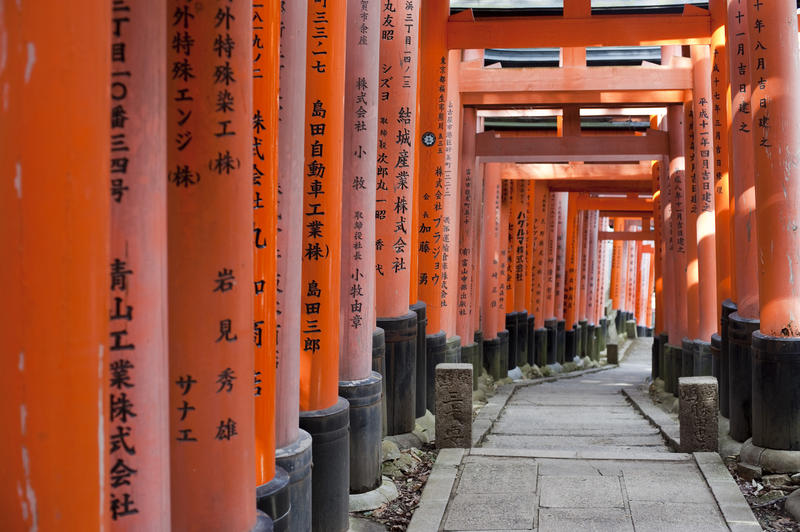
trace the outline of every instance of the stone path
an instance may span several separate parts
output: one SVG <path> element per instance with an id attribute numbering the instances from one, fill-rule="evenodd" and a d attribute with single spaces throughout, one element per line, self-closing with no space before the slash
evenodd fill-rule
<path id="1" fill-rule="evenodd" d="M 479 447 L 467 450 L 442 450 L 409 530 L 429 531 L 520 530 L 559 531 L 593 530 L 602 531 L 691 531 L 760 530 L 740 494 L 730 490 L 732 481 L 715 453 L 692 455 L 671 453 L 656 429 L 632 408 L 619 391 L 642 383 L 650 371 L 650 339 L 635 340 L 626 359 L 620 367 L 572 379 L 516 388 Z M 712 489 L 715 482 L 724 488 L 725 502 Z"/>

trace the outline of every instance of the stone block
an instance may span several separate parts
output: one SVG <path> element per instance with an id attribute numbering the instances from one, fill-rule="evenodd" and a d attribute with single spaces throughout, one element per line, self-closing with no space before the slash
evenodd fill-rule
<path id="1" fill-rule="evenodd" d="M 437 448 L 469 448 L 471 444 L 472 432 L 472 365 L 460 363 L 439 363 L 435 369 L 435 385 L 436 417 L 435 428 Z"/>
<path id="2" fill-rule="evenodd" d="M 615 343 L 608 343 L 606 347 L 607 351 L 607 360 L 608 364 L 618 364 L 619 362 L 618 345 Z"/>
<path id="3" fill-rule="evenodd" d="M 625 323 L 625 328 L 628 339 L 632 339 L 637 338 L 637 334 L 636 321 L 634 320 L 627 320 Z"/>
<path id="4" fill-rule="evenodd" d="M 705 451 L 716 452 L 718 448 L 718 386 L 716 378 L 707 376 L 701 377 L 681 377 L 678 384 L 680 402 L 679 415 L 681 452 L 700 452 Z"/>

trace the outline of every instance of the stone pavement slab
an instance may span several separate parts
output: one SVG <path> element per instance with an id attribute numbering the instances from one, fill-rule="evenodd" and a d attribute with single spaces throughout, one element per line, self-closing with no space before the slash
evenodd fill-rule
<path id="1" fill-rule="evenodd" d="M 619 477 L 585 476 L 550 476 L 541 478 L 541 494 L 539 505 L 543 508 L 624 508 L 624 501 Z"/>
<path id="2" fill-rule="evenodd" d="M 535 516 L 535 502 L 532 494 L 515 494 L 511 493 L 497 494 L 479 494 L 457 493 L 450 501 L 443 529 L 447 531 L 456 530 L 532 530 Z"/>
<path id="3" fill-rule="evenodd" d="M 616 531 L 621 532 L 633 532 L 634 528 L 628 511 L 624 509 L 610 508 L 594 508 L 589 511 L 582 509 L 568 509 L 542 508 L 539 512 L 539 532 L 571 532 L 575 531 L 600 532 Z"/>
<path id="4" fill-rule="evenodd" d="M 704 504 L 631 501 L 630 506 L 634 525 L 637 532 L 721 532 L 729 530 L 716 505 L 712 504 Z"/>

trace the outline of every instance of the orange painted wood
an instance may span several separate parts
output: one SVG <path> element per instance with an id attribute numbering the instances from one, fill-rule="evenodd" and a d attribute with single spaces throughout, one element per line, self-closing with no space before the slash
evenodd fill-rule
<path id="1" fill-rule="evenodd" d="M 168 35 L 179 29 L 195 41 L 190 54 L 174 46 L 168 50 L 167 116 L 168 160 L 168 291 L 169 319 L 172 530 L 200 530 L 215 529 L 250 530 L 255 523 L 256 511 L 253 493 L 255 474 L 253 316 L 253 245 L 267 237 L 253 228 L 253 121 L 252 4 L 218 0 L 204 4 L 202 10 L 178 0 L 169 0 L 167 10 Z M 208 489 L 214 486 L 226 486 L 224 490 Z"/>
<path id="2" fill-rule="evenodd" d="M 256 484 L 261 485 L 271 481 L 275 472 L 275 428 L 276 321 L 277 215 L 278 167 L 279 81 L 280 61 L 280 2 L 275 1 L 253 4 L 252 43 L 253 65 L 253 174 L 262 177 L 253 181 L 253 209 L 254 227 L 257 233 L 253 243 L 254 265 L 254 365 Z"/>
<path id="3" fill-rule="evenodd" d="M 415 141 L 417 137 L 417 89 L 419 25 L 419 1 L 415 1 L 397 5 L 381 4 L 380 22 L 386 26 L 380 34 L 380 64 L 378 94 L 379 119 L 378 136 L 377 190 L 375 210 L 376 253 L 376 293 L 381 295 L 375 299 L 377 316 L 385 318 L 406 315 L 410 303 L 417 301 L 416 276 L 412 276 L 412 261 L 418 252 L 411 235 L 416 233 L 416 223 L 412 218 L 418 206 L 415 200 L 414 175 L 417 161 Z M 365 159 L 365 172 L 369 162 Z M 369 246 L 369 240 L 365 240 L 364 245 Z"/>
<path id="4" fill-rule="evenodd" d="M 445 168 L 446 103 L 447 69 L 446 25 L 449 12 L 449 3 L 445 0 L 429 0 L 421 3 L 420 20 L 420 62 L 419 85 L 420 94 L 417 137 L 421 140 L 418 152 L 420 189 L 417 197 L 420 209 L 418 258 L 419 262 L 418 297 L 427 304 L 427 334 L 436 334 L 452 324 L 442 322 L 445 309 L 453 299 L 447 297 L 450 287 L 443 280 L 443 248 L 445 234 L 453 235 L 457 229 L 447 204 L 457 200 L 452 187 L 446 187 Z M 453 329 L 445 331 L 448 336 L 455 334 L 453 322 Z"/>
<path id="5" fill-rule="evenodd" d="M 646 232 L 638 231 L 603 231 L 599 233 L 599 237 L 601 240 L 626 241 L 649 241 L 654 239 L 656 235 L 654 231 L 644 231 Z"/>
<path id="6" fill-rule="evenodd" d="M 683 189 L 685 199 L 686 227 L 686 267 L 685 271 L 686 281 L 687 333 L 689 339 L 699 338 L 699 268 L 697 242 L 697 221 L 700 209 L 698 198 L 700 194 L 697 181 L 697 169 L 698 165 L 696 128 L 693 101 L 687 101 L 684 105 L 685 144 L 686 158 L 686 176 Z"/>
<path id="7" fill-rule="evenodd" d="M 747 5 L 750 24 L 761 21 L 760 32 L 750 30 L 752 96 L 751 101 L 755 169 L 756 207 L 758 242 L 760 328 L 765 335 L 795 337 L 800 335 L 800 328 L 797 322 L 800 311 L 797 280 L 800 273 L 800 250 L 798 246 L 795 221 L 800 213 L 800 177 L 796 163 L 796 153 L 800 140 L 800 102 L 795 95 L 800 82 L 800 54 L 797 44 L 798 25 L 795 5 L 783 0 L 766 6 Z"/>
<path id="8" fill-rule="evenodd" d="M 582 210 L 615 210 L 648 213 L 653 211 L 653 200 L 650 198 L 634 198 L 592 197 L 584 196 L 577 200 L 577 207 Z"/>
<path id="9" fill-rule="evenodd" d="M 712 25 L 712 39 L 710 47 L 711 59 L 711 105 L 713 144 L 713 187 L 714 193 L 717 299 L 716 310 L 717 314 L 716 323 L 721 317 L 721 309 L 722 301 L 733 297 L 735 286 L 733 278 L 732 225 L 732 212 L 730 198 L 730 173 L 731 101 L 730 82 L 725 24 L 727 17 L 727 0 L 712 0 L 709 7 Z"/>
<path id="10" fill-rule="evenodd" d="M 346 11 L 344 4 L 321 5 L 314 0 L 308 0 L 305 113 L 306 123 L 304 150 L 303 215 L 300 348 L 300 408 L 304 411 L 320 410 L 334 406 L 338 396 L 339 356 L 340 266 L 341 261 L 343 132 L 344 114 L 342 103 L 344 99 Z"/>
<path id="11" fill-rule="evenodd" d="M 555 294 L 554 315 L 560 319 L 564 319 L 564 293 L 566 258 L 566 237 L 568 192 L 556 192 L 557 201 L 556 253 L 555 288 Z"/>
<path id="12" fill-rule="evenodd" d="M 656 262 L 655 255 L 652 251 L 649 255 L 650 259 L 649 262 L 649 271 L 646 296 L 644 303 L 645 304 L 644 325 L 647 327 L 654 327 L 653 306 L 651 303 L 651 296 L 654 290 L 655 276 L 655 270 Z"/>
<path id="13" fill-rule="evenodd" d="M 514 299 L 514 311 L 527 311 L 528 307 L 530 282 L 527 273 L 529 269 L 529 257 L 527 253 L 529 237 L 528 232 L 528 211 L 527 207 L 529 182 L 518 180 L 513 180 L 508 183 L 513 188 L 512 199 L 512 207 L 509 224 L 510 234 L 509 248 L 512 252 L 513 267 L 512 272 Z"/>
<path id="14" fill-rule="evenodd" d="M 611 279 L 611 290 L 612 308 L 616 310 L 623 310 L 624 303 L 622 299 L 623 241 L 617 240 L 613 242 L 612 254 Z M 614 230 L 616 232 L 623 222 L 617 217 L 614 221 Z"/>
<path id="15" fill-rule="evenodd" d="M 751 48 L 748 35 L 751 29 L 746 8 L 737 4 L 728 9 L 727 28 L 729 63 L 735 67 L 729 70 L 732 101 L 731 140 L 730 190 L 731 194 L 733 241 L 732 258 L 733 262 L 732 275 L 734 281 L 731 292 L 735 295 L 738 313 L 744 318 L 759 319 L 759 301 L 757 249 L 758 222 L 755 211 L 756 204 L 753 130 L 751 100 Z"/>
<path id="16" fill-rule="evenodd" d="M 459 240 L 461 203 L 458 191 L 459 183 L 460 150 L 458 144 L 460 137 L 462 107 L 458 87 L 458 68 L 447 77 L 445 120 L 444 209 L 442 245 L 442 288 L 441 292 L 442 308 L 442 327 L 448 337 L 457 336 L 458 272 L 459 255 L 458 244 Z M 448 64 L 458 65 L 461 54 L 459 50 L 450 50 L 448 54 Z M 462 339 L 462 345 L 472 343 L 472 337 Z"/>
<path id="17" fill-rule="evenodd" d="M 475 293 L 479 284 L 476 277 L 476 267 L 480 261 L 476 240 L 477 228 L 477 220 L 481 218 L 480 205 L 476 191 L 481 185 L 476 176 L 476 165 L 474 153 L 474 142 L 477 125 L 477 114 L 475 108 L 465 108 L 463 112 L 460 145 L 459 190 L 460 206 L 459 256 L 458 269 L 457 326 L 456 333 L 461 338 L 462 346 L 474 344 L 475 322 L 474 313 L 480 313 L 475 304 Z"/>
<path id="18" fill-rule="evenodd" d="M 661 131 L 649 130 L 647 135 L 623 135 L 598 137 L 586 136 L 564 137 L 501 137 L 492 132 L 478 134 L 476 144 L 476 155 L 484 162 L 541 163 L 568 161 L 612 162 L 656 159 L 668 153 L 668 138 Z"/>
<path id="19" fill-rule="evenodd" d="M 598 279 L 599 260 L 598 259 L 598 237 L 599 215 L 598 211 L 594 210 L 588 212 L 588 234 L 587 257 L 588 261 L 587 266 L 587 287 L 586 310 L 587 319 L 592 323 L 597 323 L 596 311 L 597 301 Z"/>
<path id="20" fill-rule="evenodd" d="M 485 243 L 483 237 L 486 229 L 484 216 L 485 186 L 486 165 L 476 163 L 475 169 L 476 173 L 474 181 L 475 198 L 474 202 L 473 247 L 474 251 L 473 270 L 473 279 L 474 277 L 472 300 L 473 309 L 472 316 L 472 327 L 475 332 L 483 330 L 482 320 L 485 315 L 484 312 L 483 301 L 485 280 L 483 263 L 485 250 Z"/>
<path id="21" fill-rule="evenodd" d="M 578 223 L 578 211 L 576 208 L 576 193 L 569 193 L 568 202 L 566 224 L 566 246 L 565 269 L 564 300 L 564 313 L 566 324 L 566 328 L 569 329 L 577 322 L 576 315 L 576 303 L 575 299 L 576 293 Z"/>
<path id="22" fill-rule="evenodd" d="M 547 282 L 547 207 L 549 193 L 546 183 L 539 181 L 534 181 L 534 191 L 532 201 L 532 217 L 533 227 L 532 238 L 533 242 L 532 259 L 532 268 L 533 272 L 532 283 L 532 306 L 537 328 L 543 327 L 546 316 L 545 297 Z"/>
<path id="23" fill-rule="evenodd" d="M 4 303 L 0 378 L 4 396 L 0 408 L 5 430 L 0 448 L 2 528 L 9 530 L 55 530 L 74 532 L 110 527 L 110 486 L 103 481 L 110 464 L 108 433 L 109 409 L 109 208 L 111 179 L 119 176 L 110 172 L 109 119 L 111 13 L 108 1 L 89 0 L 76 9 L 74 4 L 58 2 L 37 3 L 3 2 L 0 17 L 0 85 L 4 91 L 0 110 L 0 168 L 2 175 L 0 242 L 4 253 L 0 266 Z"/>
<path id="24" fill-rule="evenodd" d="M 668 342 L 674 346 L 681 345 L 682 339 L 688 335 L 688 310 L 685 300 L 688 290 L 686 271 L 688 258 L 688 227 L 686 182 L 691 180 L 687 171 L 686 154 L 687 152 L 684 121 L 684 112 L 682 106 L 674 105 L 667 108 L 667 128 L 670 139 L 670 148 L 668 174 L 665 178 L 668 184 L 669 202 L 669 214 L 668 218 L 670 229 L 670 241 L 667 247 L 667 267 L 670 268 L 669 283 L 665 284 L 665 291 L 669 291 L 669 297 L 666 302 L 671 303 L 674 310 L 673 320 L 668 325 Z"/>
<path id="25" fill-rule="evenodd" d="M 509 233 L 508 226 L 511 203 L 509 180 L 502 180 L 502 171 L 501 173 L 501 192 L 500 225 L 499 255 L 500 259 L 498 271 L 498 304 L 496 309 L 498 324 L 498 330 L 503 330 L 504 328 L 506 314 L 511 312 L 513 308 L 513 291 L 509 291 L 510 280 L 508 244 L 509 244 Z"/>
<path id="26" fill-rule="evenodd" d="M 307 34 L 307 2 L 281 2 L 281 11 L 279 97 L 278 151 L 277 246 L 278 253 L 276 283 L 277 288 L 276 301 L 276 444 L 279 449 L 293 444 L 299 437 L 299 355 L 300 351 L 302 248 L 297 242 L 302 242 L 303 183 L 306 171 L 303 158 L 298 156 L 298 146 L 304 145 L 307 126 L 305 119 L 305 73 Z"/>
<path id="27" fill-rule="evenodd" d="M 525 255 L 527 257 L 525 275 L 525 307 L 530 315 L 534 315 L 534 303 L 535 299 L 533 294 L 534 286 L 534 273 L 536 269 L 534 257 L 535 219 L 535 195 L 536 189 L 534 181 L 530 181 L 526 190 L 526 196 L 524 201 L 526 209 L 526 229 L 527 237 Z M 519 174 L 520 166 L 515 164 L 514 168 L 517 175 Z"/>
<path id="28" fill-rule="evenodd" d="M 378 4 L 347 3 L 347 54 L 345 72 L 344 107 L 344 131 L 342 189 L 342 216 L 339 331 L 340 339 L 339 381 L 354 381 L 368 378 L 372 370 L 373 333 L 376 319 L 376 303 L 380 298 L 376 297 L 376 162 L 378 155 L 378 136 L 380 20 L 381 11 Z M 408 248 L 411 244 L 402 235 L 390 234 L 383 238 L 383 246 L 391 248 Z M 390 297 L 405 302 L 407 298 L 403 289 L 408 289 L 408 279 L 394 285 L 402 295 L 393 292 Z M 390 210 L 396 212 L 394 203 Z"/>
<path id="29" fill-rule="evenodd" d="M 504 236 L 505 240 L 505 270 L 504 268 L 505 275 L 504 279 L 505 287 L 505 304 L 508 313 L 516 311 L 515 294 L 514 267 L 514 250 L 513 245 L 515 228 L 513 222 L 514 186 L 514 181 L 504 179 L 502 184 L 503 188 L 503 209 L 501 226 L 505 232 Z"/>
<path id="30" fill-rule="evenodd" d="M 634 315 L 638 326 L 644 324 L 644 301 L 646 288 L 642 285 L 646 283 L 646 275 L 644 271 L 645 267 L 645 261 L 643 253 L 643 248 L 640 242 L 636 242 L 635 283 L 635 296 Z"/>
<path id="31" fill-rule="evenodd" d="M 545 320 L 555 316 L 555 295 L 556 273 L 556 252 L 557 230 L 557 199 L 555 193 L 549 191 L 547 195 L 546 229 L 546 251 L 547 257 L 545 271 L 544 310 Z"/>
<path id="32" fill-rule="evenodd" d="M 464 105 L 505 107 L 519 105 L 545 105 L 568 104 L 597 105 L 629 105 L 633 104 L 647 106 L 668 104 L 681 102 L 687 98 L 690 91 L 681 89 L 669 90 L 584 90 L 562 91 L 557 90 L 547 91 L 501 91 L 469 92 L 462 91 L 461 97 Z"/>
<path id="33" fill-rule="evenodd" d="M 579 320 L 588 320 L 587 315 L 589 294 L 588 271 L 590 260 L 589 254 L 591 223 L 589 211 L 583 210 L 579 214 L 581 221 L 581 227 L 579 249 L 579 265 L 580 263 L 578 290 L 579 297 L 578 302 L 578 316 Z"/>
<path id="34" fill-rule="evenodd" d="M 718 291 L 717 274 L 717 254 L 714 201 L 715 197 L 713 118 L 712 113 L 711 60 L 709 46 L 693 46 L 691 50 L 695 71 L 694 119 L 695 133 L 695 178 L 697 189 L 697 246 L 698 268 L 698 335 L 693 337 L 709 341 L 712 334 L 717 332 L 721 301 L 718 301 L 718 293 L 727 296 L 728 290 Z M 725 235 L 728 229 L 726 224 L 725 229 Z M 721 260 L 728 259 L 723 255 Z M 722 252 L 728 252 L 725 247 Z"/>
<path id="35" fill-rule="evenodd" d="M 451 19 L 447 25 L 447 47 L 455 49 L 478 48 L 526 48 L 549 47 L 604 46 L 637 46 L 671 44 L 708 44 L 711 35 L 709 16 L 698 10 L 692 10 L 682 15 L 636 15 L 588 16 L 571 18 L 555 16 L 510 17 L 494 18 L 488 17 L 471 20 L 460 18 Z"/>
<path id="36" fill-rule="evenodd" d="M 501 260 L 500 255 L 501 224 L 500 213 L 502 197 L 500 169 L 498 164 L 486 164 L 485 169 L 483 209 L 483 223 L 481 228 L 482 244 L 481 276 L 482 328 L 485 341 L 496 338 L 498 333 L 501 329 L 498 319 L 500 273 L 499 269 Z"/>

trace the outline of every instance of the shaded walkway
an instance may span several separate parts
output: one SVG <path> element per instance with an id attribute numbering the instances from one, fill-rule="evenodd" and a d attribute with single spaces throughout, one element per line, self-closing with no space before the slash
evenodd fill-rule
<path id="1" fill-rule="evenodd" d="M 728 489 L 722 464 L 715 453 L 696 455 L 670 453 L 657 431 L 626 402 L 619 389 L 642 382 L 649 371 L 650 339 L 636 340 L 621 367 L 573 379 L 517 388 L 478 449 L 442 451 L 409 530 L 516 530 L 703 531 L 730 530 L 708 478 L 712 477 Z M 760 530 L 750 526 L 747 508 L 736 519 L 735 530 Z M 725 513 L 732 520 L 727 507 Z"/>

